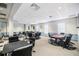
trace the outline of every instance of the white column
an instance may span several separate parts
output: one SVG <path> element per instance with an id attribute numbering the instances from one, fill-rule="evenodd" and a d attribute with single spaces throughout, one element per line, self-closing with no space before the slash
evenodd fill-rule
<path id="1" fill-rule="evenodd" d="M 11 18 L 8 20 L 7 32 L 8 30 L 9 35 L 13 35 L 13 28 L 14 30 L 13 26 L 13 22 Z"/>

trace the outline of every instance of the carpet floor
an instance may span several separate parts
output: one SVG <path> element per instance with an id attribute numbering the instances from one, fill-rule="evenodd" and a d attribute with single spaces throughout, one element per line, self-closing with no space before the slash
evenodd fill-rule
<path id="1" fill-rule="evenodd" d="M 60 46 L 55 46 L 48 43 L 48 39 L 50 38 L 47 37 L 42 37 L 41 39 L 37 40 L 36 39 L 35 46 L 33 49 L 34 50 L 37 52 L 32 52 L 32 55 L 35 56 L 79 56 L 79 45 L 77 41 L 75 44 L 75 46 L 78 48 L 75 50 L 70 50 L 63 48 Z"/>

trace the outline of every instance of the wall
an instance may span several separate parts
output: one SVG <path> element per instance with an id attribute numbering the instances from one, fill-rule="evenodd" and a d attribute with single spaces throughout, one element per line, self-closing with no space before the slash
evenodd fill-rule
<path id="1" fill-rule="evenodd" d="M 78 41 L 76 40 L 78 40 L 78 36 L 76 35 L 78 35 L 78 31 L 76 27 L 77 27 L 77 17 L 73 18 L 70 18 L 59 20 L 46 23 L 38 24 L 36 25 L 40 25 L 39 26 L 41 30 L 41 31 L 44 35 L 44 29 L 45 31 L 44 25 L 47 24 L 48 24 L 48 32 L 57 33 L 58 33 L 58 23 L 63 23 L 64 21 L 65 25 L 65 33 L 69 33 L 73 34 L 72 40 Z M 42 27 L 40 27 L 40 26 L 41 26 Z"/>
<path id="2" fill-rule="evenodd" d="M 44 32 L 44 24 L 40 23 L 42 24 L 36 24 L 35 27 L 36 27 L 35 30 L 37 31 Z"/>
<path id="3" fill-rule="evenodd" d="M 23 32 L 24 30 L 24 24 L 16 23 L 14 23 L 14 28 L 13 32 Z"/>
<path id="4" fill-rule="evenodd" d="M 58 33 L 58 23 L 63 23 L 64 21 L 65 25 L 65 33 L 68 33 L 77 34 L 77 27 L 76 29 L 77 23 L 77 18 L 75 17 L 76 18 L 71 18 L 59 20 L 46 23 L 38 24 L 36 24 L 36 26 L 39 25 L 41 31 L 44 32 L 45 28 L 44 30 L 44 25 L 47 24 L 48 24 L 48 32 L 51 32 Z"/>
<path id="5" fill-rule="evenodd" d="M 68 33 L 77 34 L 77 28 L 76 30 L 77 22 L 77 18 L 67 18 L 69 19 L 64 19 L 56 21 L 54 21 L 46 23 L 36 24 L 35 26 L 39 25 L 40 29 L 38 30 L 44 33 L 44 29 L 45 31 L 44 26 L 46 24 L 48 24 L 48 32 L 56 32 L 54 33 L 58 32 L 58 25 L 57 27 L 58 23 L 64 22 L 66 24 L 65 29 L 65 33 Z M 24 27 L 23 24 L 18 24 L 17 22 L 15 23 L 10 19 L 9 21 L 8 19 L 8 24 L 7 29 L 9 33 L 15 32 L 24 31 Z M 26 25 L 26 32 L 28 30 L 28 26 L 30 25 Z"/>
<path id="6" fill-rule="evenodd" d="M 24 31 L 24 25 L 14 21 L 11 19 L 9 19 L 8 22 L 7 27 L 7 31 L 10 36 L 14 35 L 13 34 L 13 32 L 17 32 Z"/>
<path id="7" fill-rule="evenodd" d="M 8 24 L 7 29 L 9 34 L 12 35 L 14 31 L 15 32 L 19 32 L 28 31 L 33 31 L 33 27 L 32 29 L 31 25 L 26 24 L 24 27 L 24 24 L 19 23 L 14 21 L 10 19 L 9 21 L 8 19 Z M 30 28 L 31 29 L 28 29 L 28 25 Z"/>
<path id="8" fill-rule="evenodd" d="M 77 18 L 68 18 L 70 19 L 65 19 L 57 21 L 52 22 L 54 21 L 48 23 L 49 29 L 48 27 L 49 32 L 58 32 L 58 25 L 57 27 L 58 23 L 63 23 L 64 21 L 65 25 L 65 33 L 68 33 L 77 34 L 77 27 L 76 29 L 77 23 Z"/>
<path id="9" fill-rule="evenodd" d="M 7 28 L 7 21 L 4 19 L 0 19 L 0 38 L 2 35 L 2 33 L 6 34 Z"/>
<path id="10" fill-rule="evenodd" d="M 0 19 L 0 32 L 6 32 L 6 29 L 7 23 L 6 19 Z"/>

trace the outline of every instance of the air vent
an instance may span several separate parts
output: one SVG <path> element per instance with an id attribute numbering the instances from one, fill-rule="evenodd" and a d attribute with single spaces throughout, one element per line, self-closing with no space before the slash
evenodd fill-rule
<path id="1" fill-rule="evenodd" d="M 3 3 L 0 3 L 0 7 L 7 8 L 7 4 Z"/>

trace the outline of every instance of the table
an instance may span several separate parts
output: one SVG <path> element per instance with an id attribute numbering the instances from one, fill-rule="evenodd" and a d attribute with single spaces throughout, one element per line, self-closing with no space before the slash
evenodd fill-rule
<path id="1" fill-rule="evenodd" d="M 58 40 L 64 40 L 62 39 L 66 36 L 58 34 L 57 34 L 55 35 L 53 35 L 52 38 L 56 38 L 55 39 L 56 44 Z"/>
<path id="2" fill-rule="evenodd" d="M 19 42 L 15 42 L 4 45 L 3 51 L 0 53 L 4 54 L 11 53 L 11 52 L 19 50 L 25 48 L 32 46 L 32 44 L 28 43 L 25 41 L 17 41 Z"/>
<path id="3" fill-rule="evenodd" d="M 52 38 L 59 39 L 65 38 L 64 37 L 64 35 L 53 35 Z"/>

